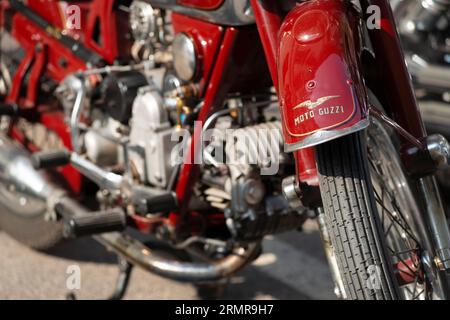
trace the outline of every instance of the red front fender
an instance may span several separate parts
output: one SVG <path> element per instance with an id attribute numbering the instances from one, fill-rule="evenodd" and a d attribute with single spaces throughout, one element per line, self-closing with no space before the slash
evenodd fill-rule
<path id="1" fill-rule="evenodd" d="M 361 44 L 361 19 L 353 6 L 340 0 L 315 0 L 303 3 L 294 7 L 284 20 L 279 35 L 278 58 L 278 73 L 280 102 L 285 140 L 285 150 L 288 152 L 319 144 L 368 127 L 366 95 L 358 63 Z"/>

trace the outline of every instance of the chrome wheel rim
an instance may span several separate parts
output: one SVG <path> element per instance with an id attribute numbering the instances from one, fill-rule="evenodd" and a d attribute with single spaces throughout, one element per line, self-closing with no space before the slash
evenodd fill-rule
<path id="1" fill-rule="evenodd" d="M 438 299 L 441 295 L 439 281 L 436 276 L 437 272 L 430 260 L 422 241 L 417 225 L 420 221 L 416 219 L 422 215 L 413 192 L 403 171 L 402 165 L 396 149 L 393 144 L 391 135 L 377 119 L 372 119 L 372 123 L 368 130 L 367 139 L 368 160 L 374 195 L 386 247 L 393 266 L 398 285 L 403 299 L 412 300 Z"/>

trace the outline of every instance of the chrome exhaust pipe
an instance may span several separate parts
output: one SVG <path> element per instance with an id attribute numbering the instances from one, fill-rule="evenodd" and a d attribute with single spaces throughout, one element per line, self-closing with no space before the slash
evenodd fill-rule
<path id="1" fill-rule="evenodd" d="M 255 258 L 260 248 L 260 243 L 250 243 L 247 248 L 240 248 L 236 249 L 230 254 L 220 260 L 209 263 L 191 262 L 182 262 L 165 258 L 158 257 L 151 249 L 140 242 L 126 235 L 116 232 L 103 234 L 95 237 L 95 239 L 121 256 L 131 264 L 139 266 L 148 271 L 173 280 L 189 282 L 204 282 L 220 280 L 233 274 Z"/>
<path id="2" fill-rule="evenodd" d="M 30 154 L 27 150 L 4 135 L 0 135 L 0 202 L 10 210 L 24 214 L 28 212 L 36 212 L 36 208 L 46 208 L 47 215 L 46 218 L 52 219 L 56 219 L 56 215 L 54 211 L 54 206 L 65 194 L 64 190 L 53 185 L 48 178 L 34 169 L 30 158 Z"/>
<path id="3" fill-rule="evenodd" d="M 429 63 L 417 55 L 405 56 L 406 61 L 409 71 L 414 78 L 414 82 L 418 84 L 427 88 L 437 89 L 443 92 L 448 92 L 450 87 L 450 68 L 442 66 L 434 65 Z"/>

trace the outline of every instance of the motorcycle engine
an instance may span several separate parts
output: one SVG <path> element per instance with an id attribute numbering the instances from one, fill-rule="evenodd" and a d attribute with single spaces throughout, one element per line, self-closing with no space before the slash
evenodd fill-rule
<path id="1" fill-rule="evenodd" d="M 193 121 L 202 101 L 197 95 L 196 86 L 187 80 L 194 71 L 189 69 L 190 64 L 174 66 L 170 43 L 171 36 L 161 29 L 162 11 L 150 10 L 147 4 L 140 1 L 133 1 L 130 22 L 138 50 L 132 54 L 137 63 L 121 66 L 110 66 L 89 72 L 91 77 L 75 75 L 69 76 L 56 91 L 67 114 L 67 121 L 71 124 L 72 140 L 76 142 L 79 152 L 99 167 L 128 177 L 129 184 L 161 190 L 166 190 L 171 187 L 179 164 L 172 163 L 172 152 L 179 141 L 179 132 L 183 130 L 192 133 Z M 212 128 L 224 133 L 227 129 L 235 129 L 237 136 L 246 136 L 250 144 L 227 141 L 217 148 L 228 156 L 249 156 L 255 160 L 250 164 L 217 162 L 208 150 L 223 142 L 213 141 L 208 145 L 203 153 L 205 160 L 201 165 L 201 178 L 194 187 L 195 198 L 188 209 L 206 214 L 220 213 L 225 219 L 227 229 L 233 238 L 243 240 L 259 239 L 265 235 L 300 227 L 306 218 L 304 213 L 290 207 L 281 190 L 281 180 L 295 171 L 292 158 L 282 152 L 282 137 L 278 109 L 271 99 L 274 93 L 263 93 L 265 101 L 258 101 L 255 108 L 253 97 L 228 99 L 225 104 L 223 114 L 210 123 Z M 260 174 L 272 164 L 269 156 L 277 155 L 280 169 L 269 175 Z M 261 145 L 270 146 L 263 155 L 254 152 Z M 152 216 L 152 212 L 140 212 L 135 208 L 137 215 Z M 270 132 L 269 137 L 259 136 L 260 131 Z M 146 47 L 151 54 L 141 54 Z M 97 80 L 90 83 L 93 74 Z M 182 71 L 184 78 L 177 75 Z M 276 143 L 268 143 L 272 138 Z"/>
<path id="2" fill-rule="evenodd" d="M 169 112 L 165 106 L 162 92 L 156 84 L 155 71 L 150 76 L 138 71 L 127 71 L 125 72 L 114 72 L 107 75 L 96 89 L 97 93 L 93 95 L 93 105 L 99 106 L 91 110 L 90 117 L 92 122 L 91 130 L 87 130 L 83 137 L 83 147 L 88 158 L 98 165 L 118 167 L 128 164 L 131 170 L 133 178 L 140 183 L 162 188 L 166 187 L 172 168 L 170 164 L 170 153 L 175 142 L 171 142 L 171 135 L 175 129 L 169 118 Z"/>
<path id="3" fill-rule="evenodd" d="M 301 227 L 307 217 L 306 212 L 290 206 L 281 190 L 283 176 L 292 174 L 292 159 L 281 151 L 283 143 L 280 120 L 270 120 L 257 124 L 249 125 L 235 129 L 233 136 L 238 138 L 225 141 L 215 140 L 206 148 L 204 153 L 207 160 L 202 175 L 203 189 L 199 196 L 204 198 L 212 207 L 220 209 L 224 211 L 227 226 L 234 238 L 249 241 L 262 238 L 264 235 L 273 234 Z M 223 117 L 217 120 L 216 129 L 223 132 L 232 128 L 232 120 L 228 117 Z M 225 150 L 227 161 L 222 164 L 214 160 L 214 156 L 210 152 L 214 149 L 217 156 L 217 150 Z M 277 114 L 278 105 L 271 105 L 264 112 L 266 120 L 272 118 L 269 114 Z"/>

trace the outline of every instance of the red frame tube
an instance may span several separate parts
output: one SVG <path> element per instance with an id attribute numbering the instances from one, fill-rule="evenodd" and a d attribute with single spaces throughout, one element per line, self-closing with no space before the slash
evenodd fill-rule
<path id="1" fill-rule="evenodd" d="M 238 30 L 233 28 L 226 29 L 214 67 L 206 92 L 203 104 L 198 117 L 198 121 L 204 123 L 214 110 L 223 103 L 226 93 L 227 86 L 224 82 L 226 78 L 227 70 L 233 69 L 230 57 L 238 34 Z M 196 127 L 193 134 L 179 178 L 176 188 L 176 192 L 180 205 L 178 213 L 173 213 L 169 216 L 172 225 L 179 225 L 180 221 L 179 216 L 185 217 L 188 211 L 188 207 L 192 193 L 192 189 L 199 175 L 199 165 L 194 163 L 195 153 L 202 149 L 197 146 L 201 143 L 202 128 Z"/>
<path id="2" fill-rule="evenodd" d="M 277 67 L 277 55 L 278 33 L 281 27 L 282 21 L 283 19 L 282 12 L 279 1 L 273 0 L 262 1 L 260 0 L 251 0 L 251 4 L 253 9 L 258 30 L 263 46 L 266 57 L 267 64 L 268 64 L 272 79 L 275 89 L 278 90 Z"/>
<path id="3" fill-rule="evenodd" d="M 278 34 L 282 24 L 284 16 L 280 1 L 274 0 L 267 0 L 263 1 L 259 0 L 251 0 L 251 4 L 253 9 L 258 30 L 266 57 L 267 62 L 275 89 L 278 91 L 277 48 L 278 50 Z M 318 184 L 317 172 L 315 154 L 313 148 L 304 148 L 294 152 L 296 163 L 297 176 L 300 181 L 309 185 L 317 186 Z"/>

